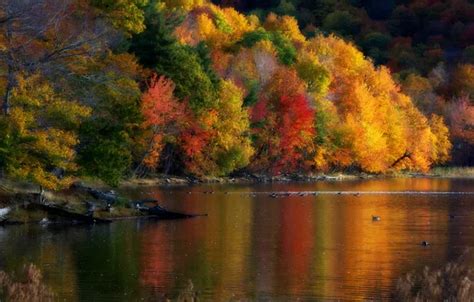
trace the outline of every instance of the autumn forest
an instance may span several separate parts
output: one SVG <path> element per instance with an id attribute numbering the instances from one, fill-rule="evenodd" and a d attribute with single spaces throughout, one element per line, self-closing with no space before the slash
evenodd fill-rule
<path id="1" fill-rule="evenodd" d="M 468 1 L 387 1 L 388 5 L 378 7 L 375 1 L 286 0 L 278 1 L 250 1 L 156 0 L 0 0 L 1 115 L 0 120 L 0 169 L 5 177 L 30 181 L 49 189 L 58 189 L 69 185 L 77 177 L 94 177 L 116 186 L 124 178 L 152 176 L 158 173 L 195 176 L 226 176 L 244 172 L 271 175 L 336 171 L 383 173 L 410 171 L 425 172 L 437 165 L 473 165 L 474 127 L 474 39 L 473 28 L 474 4 Z"/>

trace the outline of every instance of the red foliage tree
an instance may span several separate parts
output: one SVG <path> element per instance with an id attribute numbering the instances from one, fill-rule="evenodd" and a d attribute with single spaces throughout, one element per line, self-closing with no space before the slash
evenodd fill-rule
<path id="1" fill-rule="evenodd" d="M 152 169 L 158 164 L 163 146 L 166 139 L 177 135 L 180 131 L 185 120 L 185 105 L 177 100 L 173 94 L 175 86 L 173 82 L 163 76 L 158 76 L 154 74 L 149 82 L 148 90 L 143 94 L 141 108 L 144 119 L 143 126 L 148 133 L 147 138 L 147 146 L 145 146 L 145 154 L 142 161 L 142 165 Z"/>
<path id="2" fill-rule="evenodd" d="M 297 95 L 293 97 L 281 96 L 278 109 L 280 118 L 278 129 L 277 127 L 280 138 L 280 142 L 278 150 L 279 155 L 279 159 L 276 163 L 275 169 L 286 171 L 293 171 L 306 168 L 305 159 L 308 158 L 308 151 L 311 150 L 312 141 L 315 134 L 314 123 L 314 118 L 315 114 L 314 109 L 310 107 L 309 103 L 306 97 L 302 95 Z"/>
<path id="3" fill-rule="evenodd" d="M 203 129 L 202 125 L 193 117 L 189 116 L 190 125 L 180 134 L 180 144 L 183 154 L 183 158 L 186 169 L 189 172 L 196 175 L 203 175 L 203 167 L 206 167 L 210 169 L 210 166 L 215 164 L 210 159 L 208 154 L 204 152 L 206 147 L 209 143 L 213 135 L 211 131 Z"/>
<path id="4" fill-rule="evenodd" d="M 277 99 L 271 101 L 262 98 L 252 109 L 252 121 L 260 124 L 254 127 L 254 132 L 257 138 L 257 152 L 255 160 L 252 165 L 255 170 L 268 171 L 274 174 L 289 172 L 289 173 L 301 170 L 307 170 L 311 163 L 311 154 L 314 150 L 313 141 L 315 135 L 314 120 L 315 112 L 308 100 L 303 94 L 297 94 L 293 96 L 284 95 Z"/>

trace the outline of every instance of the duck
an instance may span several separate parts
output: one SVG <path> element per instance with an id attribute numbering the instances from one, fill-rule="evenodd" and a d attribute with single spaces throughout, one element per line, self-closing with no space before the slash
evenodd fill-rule
<path id="1" fill-rule="evenodd" d="M 430 245 L 431 244 L 427 241 L 422 241 L 421 244 L 422 246 L 426 246 L 425 247 Z"/>
<path id="2" fill-rule="evenodd" d="M 380 221 L 381 219 L 381 217 L 380 216 L 372 215 L 372 221 Z"/>

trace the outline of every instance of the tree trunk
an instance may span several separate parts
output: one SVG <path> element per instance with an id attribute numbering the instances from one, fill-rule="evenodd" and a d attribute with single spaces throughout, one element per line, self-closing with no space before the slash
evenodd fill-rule
<path id="1" fill-rule="evenodd" d="M 394 167 L 404 159 L 406 158 L 410 158 L 412 154 L 407 151 L 405 151 L 405 153 L 393 163 L 390 167 L 391 168 L 393 168 Z"/>
<path id="2" fill-rule="evenodd" d="M 39 188 L 39 203 L 42 204 L 43 204 L 45 200 L 44 195 L 44 190 L 43 186 L 40 185 Z"/>
<path id="3" fill-rule="evenodd" d="M 3 101 L 2 108 L 4 115 L 9 115 L 10 111 L 10 97 L 12 89 L 13 89 L 15 80 L 14 67 L 13 68 L 14 60 L 12 54 L 9 50 L 6 55 L 7 63 L 7 73 L 8 71 L 7 78 L 7 84 Z M 12 33 L 11 22 L 8 22 L 6 28 L 6 39 L 8 43 L 10 43 L 12 38 Z"/>
<path id="4" fill-rule="evenodd" d="M 13 87 L 12 82 L 10 79 L 11 76 L 10 75 L 11 72 L 9 71 L 8 81 L 7 86 L 5 92 L 2 108 L 4 115 L 9 115 L 10 113 L 10 99 L 11 91 Z"/>
<path id="5" fill-rule="evenodd" d="M 175 149 L 173 145 L 169 144 L 168 143 L 165 147 L 163 170 L 163 171 L 165 175 L 168 175 L 173 166 L 173 157 Z"/>

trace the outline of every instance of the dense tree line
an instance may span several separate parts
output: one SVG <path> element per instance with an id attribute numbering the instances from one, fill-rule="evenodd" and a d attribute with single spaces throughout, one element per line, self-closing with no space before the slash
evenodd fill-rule
<path id="1" fill-rule="evenodd" d="M 454 145 L 452 163 L 460 165 L 474 165 L 474 124 L 472 92 L 474 85 L 474 79 L 471 73 L 474 67 L 474 2 L 466 0 L 390 0 L 386 1 L 370 0 L 268 0 L 264 1 L 242 0 L 215 0 L 214 3 L 233 7 L 250 14 L 258 15 L 262 20 L 270 13 L 295 16 L 302 31 L 308 38 L 320 34 L 334 34 L 354 42 L 360 50 L 376 64 L 388 66 L 405 93 L 411 96 L 416 106 L 426 115 L 435 113 L 444 117 L 451 131 L 451 135 Z"/>
<path id="2" fill-rule="evenodd" d="M 406 76 L 402 91 L 387 67 L 377 67 L 352 44 L 334 35 L 317 34 L 310 38 L 303 34 L 295 17 L 269 14 L 264 17 L 243 14 L 231 7 L 224 8 L 203 0 L 66 0 L 59 4 L 54 0 L 0 0 L 0 63 L 3 112 L 0 118 L 0 169 L 5 176 L 29 180 L 51 189 L 67 186 L 76 175 L 97 177 L 114 185 L 127 176 L 145 176 L 156 172 L 205 176 L 222 176 L 241 171 L 271 174 L 351 169 L 376 173 L 398 170 L 426 171 L 433 165 L 449 161 L 451 146 L 449 131 L 439 110 L 435 110 L 429 94 L 438 92 L 432 80 L 419 75 Z M 472 129 L 466 129 L 465 121 L 473 121 L 470 98 L 464 94 L 471 84 L 469 76 L 474 75 L 470 65 L 462 65 L 455 71 L 461 73 L 452 84 L 460 87 L 450 115 L 452 134 L 466 140 L 472 139 Z M 444 69 L 438 67 L 436 73 L 442 82 Z"/>

